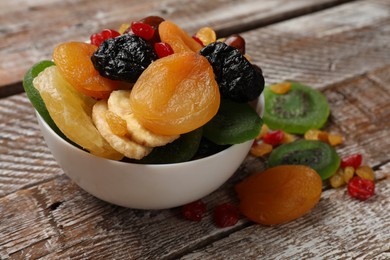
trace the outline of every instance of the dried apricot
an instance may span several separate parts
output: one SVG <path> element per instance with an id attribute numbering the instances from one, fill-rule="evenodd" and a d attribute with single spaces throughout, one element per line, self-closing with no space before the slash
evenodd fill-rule
<path id="1" fill-rule="evenodd" d="M 80 92 L 88 96 L 100 99 L 101 98 L 107 98 L 112 91 L 119 88 L 121 82 L 112 80 L 102 77 L 95 68 L 91 60 L 91 57 L 98 47 L 90 44 L 79 42 L 69 42 L 58 45 L 54 50 L 53 55 L 53 59 L 61 74 L 65 79 L 68 82 Z"/>
<path id="2" fill-rule="evenodd" d="M 288 222 L 300 217 L 310 211 L 318 202 L 322 192 L 322 181 L 319 175 L 315 171 L 308 167 L 300 165 L 283 165 L 271 168 L 251 176 L 235 186 L 236 191 L 240 200 L 239 206 L 241 213 L 251 220 L 258 223 L 266 225 L 274 225 Z"/>
<path id="3" fill-rule="evenodd" d="M 174 23 L 170 21 L 163 21 L 159 26 L 158 30 L 159 30 L 160 37 L 161 41 L 167 43 L 171 46 L 175 53 L 185 52 L 187 51 L 196 52 L 200 51 L 203 46 L 195 40 L 183 30 L 178 26 Z"/>
<path id="4" fill-rule="evenodd" d="M 130 96 L 130 105 L 134 115 L 143 126 L 152 132 L 164 135 L 173 135 L 189 132 L 203 125 L 207 122 L 217 113 L 220 103 L 220 97 L 218 85 L 214 78 L 213 69 L 206 59 L 201 55 L 191 52 L 185 52 L 181 53 L 176 53 L 153 62 L 142 74 L 134 86 Z"/>

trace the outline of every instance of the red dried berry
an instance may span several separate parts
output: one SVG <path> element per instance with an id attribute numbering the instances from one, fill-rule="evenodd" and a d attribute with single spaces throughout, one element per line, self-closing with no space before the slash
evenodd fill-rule
<path id="1" fill-rule="evenodd" d="M 146 40 L 148 40 L 152 39 L 155 33 L 155 32 L 154 28 L 150 25 L 142 22 L 133 22 L 131 26 L 131 29 L 134 34 Z"/>
<path id="2" fill-rule="evenodd" d="M 202 219 L 203 216 L 206 211 L 206 207 L 204 203 L 200 200 L 198 200 L 193 202 L 192 202 L 183 206 L 182 207 L 182 214 L 185 219 L 198 222 Z"/>
<path id="3" fill-rule="evenodd" d="M 341 167 L 344 168 L 348 167 L 349 166 L 354 167 L 352 168 L 356 169 L 361 165 L 362 161 L 362 155 L 360 154 L 353 154 L 347 157 L 342 159 L 341 163 Z"/>
<path id="4" fill-rule="evenodd" d="M 216 225 L 221 228 L 226 227 L 233 226 L 238 222 L 240 214 L 239 211 L 238 207 L 229 203 L 223 203 L 225 204 L 218 205 L 214 210 L 214 220 Z"/>
<path id="5" fill-rule="evenodd" d="M 170 55 L 174 53 L 174 52 L 171 46 L 167 43 L 161 42 L 157 42 L 159 43 L 155 43 L 154 46 L 155 51 L 160 59 L 161 58 L 162 58 Z"/>
<path id="6" fill-rule="evenodd" d="M 105 29 L 100 32 L 101 33 L 92 34 L 90 37 L 91 44 L 92 44 L 99 47 L 102 42 L 108 39 L 114 38 L 120 35 L 120 33 L 114 30 L 110 29 Z"/>
<path id="7" fill-rule="evenodd" d="M 204 46 L 203 42 L 195 35 L 193 35 L 192 38 L 200 44 L 202 45 L 200 46 Z"/>
<path id="8" fill-rule="evenodd" d="M 263 138 L 263 142 L 271 145 L 274 146 L 281 144 L 283 140 L 284 136 L 284 132 L 280 130 L 273 130 L 275 131 L 271 131 L 265 134 Z"/>
<path id="9" fill-rule="evenodd" d="M 375 191 L 375 183 L 372 181 L 368 179 L 364 179 L 360 177 L 356 176 L 355 175 L 348 183 L 348 192 L 351 197 L 358 199 L 363 201 L 368 199 L 369 198 L 374 195 Z"/>

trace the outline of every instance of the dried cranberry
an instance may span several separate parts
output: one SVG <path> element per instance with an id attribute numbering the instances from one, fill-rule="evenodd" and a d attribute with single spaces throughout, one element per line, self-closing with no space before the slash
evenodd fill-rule
<path id="1" fill-rule="evenodd" d="M 146 40 L 148 40 L 152 39 L 155 33 L 155 32 L 154 28 L 150 25 L 142 22 L 133 22 L 131 26 L 131 29 L 134 34 Z"/>
<path id="2" fill-rule="evenodd" d="M 195 35 L 193 35 L 192 38 L 202 46 L 204 46 L 203 42 Z"/>
<path id="3" fill-rule="evenodd" d="M 341 163 L 341 167 L 344 168 L 351 166 L 355 169 L 356 169 L 361 165 L 362 161 L 362 155 L 360 154 L 353 154 L 347 157 L 342 159 Z"/>
<path id="4" fill-rule="evenodd" d="M 204 203 L 200 200 L 199 200 L 192 202 L 183 206 L 182 207 L 181 211 L 184 218 L 189 220 L 199 222 L 202 218 L 204 214 L 206 211 L 206 207 Z"/>
<path id="5" fill-rule="evenodd" d="M 364 179 L 360 177 L 356 176 L 355 175 L 348 183 L 348 192 L 351 197 L 358 199 L 363 201 L 368 199 L 369 198 L 374 195 L 375 189 L 375 183 L 372 181 L 368 179 Z"/>
<path id="6" fill-rule="evenodd" d="M 160 59 L 161 58 L 162 58 L 170 55 L 174 53 L 174 52 L 171 46 L 167 43 L 161 42 L 157 42 L 159 43 L 155 43 L 154 46 L 155 51 Z"/>
<path id="7" fill-rule="evenodd" d="M 281 144 L 282 141 L 284 137 L 284 132 L 280 130 L 273 130 L 275 131 L 271 131 L 265 134 L 263 138 L 263 142 L 271 145 L 274 146 Z"/>
<path id="8" fill-rule="evenodd" d="M 225 204 L 218 205 L 214 210 L 214 220 L 216 225 L 221 228 L 226 227 L 233 226 L 238 222 L 239 218 L 239 212 L 238 208 L 234 205 L 229 203 L 223 203 Z"/>
<path id="9" fill-rule="evenodd" d="M 102 42 L 108 39 L 114 38 L 120 35 L 120 33 L 114 30 L 110 29 L 105 29 L 100 32 L 101 33 L 92 34 L 90 37 L 91 44 L 95 45 L 99 47 Z"/>

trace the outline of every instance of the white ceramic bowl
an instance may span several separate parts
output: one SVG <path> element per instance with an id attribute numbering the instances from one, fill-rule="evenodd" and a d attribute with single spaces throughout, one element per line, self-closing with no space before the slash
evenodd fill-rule
<path id="1" fill-rule="evenodd" d="M 43 136 L 54 157 L 66 174 L 84 190 L 102 200 L 121 206 L 140 209 L 159 209 L 175 207 L 200 199 L 214 191 L 233 175 L 247 155 L 250 149 L 252 141 L 234 145 L 218 153 L 208 157 L 183 163 L 148 165 L 120 162 L 97 157 L 77 148 L 65 141 L 52 130 L 40 116 L 36 113 Z M 264 98 L 262 94 L 256 104 L 256 110 L 261 116 L 264 108 Z"/>

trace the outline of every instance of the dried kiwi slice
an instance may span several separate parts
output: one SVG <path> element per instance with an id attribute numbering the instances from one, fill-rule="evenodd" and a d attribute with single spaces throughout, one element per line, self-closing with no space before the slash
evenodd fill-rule
<path id="1" fill-rule="evenodd" d="M 59 135 L 63 138 L 67 140 L 67 139 L 54 122 L 50 115 L 42 98 L 38 90 L 34 87 L 33 82 L 34 78 L 38 76 L 38 74 L 48 67 L 55 65 L 53 61 L 44 60 L 37 63 L 30 68 L 26 73 L 23 80 L 23 86 L 28 98 L 36 110 L 48 125 Z"/>
<path id="2" fill-rule="evenodd" d="M 340 165 L 340 158 L 333 147 L 323 142 L 315 140 L 300 140 L 288 144 L 284 144 L 273 150 L 269 158 L 268 167 L 273 167 L 279 165 L 305 165 L 315 170 L 321 177 L 324 180 L 330 177 L 336 172 Z"/>
<path id="3" fill-rule="evenodd" d="M 325 96 L 319 91 L 307 86 L 295 82 L 291 82 L 291 88 L 286 94 L 277 94 L 271 91 L 270 87 L 265 88 L 264 92 L 265 98 L 265 109 L 263 119 L 265 123 L 272 129 L 281 129 L 288 133 L 303 134 L 310 129 L 320 129 L 326 122 L 330 112 L 329 105 Z"/>
<path id="4" fill-rule="evenodd" d="M 202 138 L 203 131 L 201 127 L 197 129 L 185 134 L 183 134 L 177 139 L 171 143 L 164 146 L 159 147 L 155 147 L 151 153 L 140 160 L 132 160 L 130 161 L 136 163 L 149 164 L 161 164 L 176 163 L 188 161 L 193 158 L 197 151 Z"/>
<path id="5" fill-rule="evenodd" d="M 204 127 L 204 136 L 213 142 L 219 145 L 236 144 L 244 142 L 255 138 L 259 133 L 263 122 L 261 118 L 249 104 L 245 103 L 238 103 L 225 99 L 221 99 L 221 103 L 217 113 Z"/>

